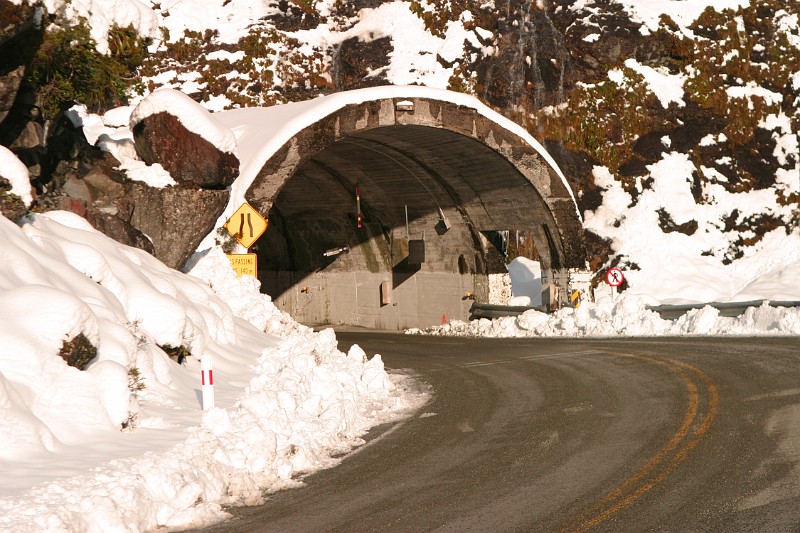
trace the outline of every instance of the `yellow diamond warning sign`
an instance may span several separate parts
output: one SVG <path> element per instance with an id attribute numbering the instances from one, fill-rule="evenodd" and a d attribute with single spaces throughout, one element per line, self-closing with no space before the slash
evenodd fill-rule
<path id="1" fill-rule="evenodd" d="M 245 274 L 250 275 L 257 278 L 257 254 L 249 253 L 247 254 L 226 254 L 231 264 L 232 269 L 237 273 L 237 277 L 240 277 Z"/>
<path id="2" fill-rule="evenodd" d="M 255 242 L 264 232 L 267 228 L 268 222 L 259 212 L 246 202 L 241 205 L 227 221 L 224 226 L 227 230 L 240 244 L 246 248 L 250 248 Z"/>

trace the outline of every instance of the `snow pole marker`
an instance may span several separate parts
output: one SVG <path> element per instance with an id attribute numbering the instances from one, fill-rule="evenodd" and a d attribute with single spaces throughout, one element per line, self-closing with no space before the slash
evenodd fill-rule
<path id="1" fill-rule="evenodd" d="M 202 404 L 202 408 L 204 411 L 215 407 L 214 398 L 213 379 L 212 360 L 211 355 L 205 354 L 201 357 L 201 382 Z"/>

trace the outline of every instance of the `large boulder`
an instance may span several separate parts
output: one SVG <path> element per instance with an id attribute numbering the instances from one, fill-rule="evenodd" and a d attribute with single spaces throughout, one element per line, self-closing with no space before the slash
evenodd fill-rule
<path id="1" fill-rule="evenodd" d="M 172 268 L 180 268 L 202 240 L 212 229 L 227 203 L 229 194 L 227 189 L 204 189 L 190 183 L 162 188 L 152 187 L 142 182 L 129 179 L 114 155 L 88 143 L 83 130 L 65 118 L 56 123 L 49 138 L 46 164 L 47 178 L 38 181 L 40 193 L 36 198 L 34 209 L 43 211 L 66 210 L 85 218 L 94 228 L 120 243 L 147 251 Z M 3 185 L 9 181 L 0 179 L 0 209 L 5 214 L 18 218 L 26 211 L 25 206 L 10 203 L 16 196 L 3 194 Z"/>
<path id="2" fill-rule="evenodd" d="M 156 255 L 155 244 L 149 237 L 130 223 L 116 215 L 98 210 L 93 210 L 85 217 L 94 228 L 122 244 L 141 249 L 155 256 Z M 169 265 L 176 268 L 181 265 Z"/>
<path id="3" fill-rule="evenodd" d="M 60 175 L 53 181 L 63 182 L 62 186 L 38 199 L 38 208 L 45 210 L 67 210 L 85 218 L 94 228 L 120 243 L 147 251 L 171 268 L 180 268 L 210 231 L 226 206 L 229 194 L 227 190 L 212 190 L 184 187 L 155 188 L 126 178 L 122 172 L 113 168 L 119 164 L 112 156 L 106 154 L 85 171 L 70 170 L 67 177 Z M 65 170 L 71 165 L 60 165 Z"/>
<path id="4" fill-rule="evenodd" d="M 213 118 L 211 113 L 182 93 L 174 90 L 160 90 L 151 94 L 138 105 L 131 116 L 130 126 L 133 133 L 136 151 L 140 158 L 149 165 L 159 163 L 179 184 L 211 189 L 223 189 L 233 183 L 239 172 L 239 161 L 236 155 L 236 141 L 232 132 Z"/>
<path id="5" fill-rule="evenodd" d="M 165 264 L 173 268 L 181 268 L 196 249 L 205 236 L 212 231 L 218 218 L 222 213 L 228 201 L 228 190 L 214 190 L 194 189 L 179 187 L 153 188 L 141 183 L 131 182 L 128 188 L 128 193 L 135 207 L 130 220 L 131 224 L 150 237 L 154 246 L 154 255 Z"/>

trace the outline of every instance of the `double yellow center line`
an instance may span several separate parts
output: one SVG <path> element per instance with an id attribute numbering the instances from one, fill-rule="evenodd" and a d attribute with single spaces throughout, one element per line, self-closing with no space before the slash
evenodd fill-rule
<path id="1" fill-rule="evenodd" d="M 709 377 L 701 370 L 687 363 L 642 354 L 614 353 L 620 356 L 631 357 L 665 367 L 680 377 L 686 388 L 688 395 L 688 403 L 681 426 L 672 437 L 655 456 L 637 471 L 563 528 L 561 532 L 587 532 L 634 502 L 666 478 L 687 456 L 707 432 L 717 414 L 719 399 L 716 387 Z"/>

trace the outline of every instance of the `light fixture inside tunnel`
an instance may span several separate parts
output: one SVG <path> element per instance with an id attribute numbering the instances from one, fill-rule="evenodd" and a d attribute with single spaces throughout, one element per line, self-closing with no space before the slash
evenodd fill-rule
<path id="1" fill-rule="evenodd" d="M 356 194 L 357 216 L 357 226 L 359 229 L 362 228 L 362 216 L 361 207 L 360 186 L 356 183 Z"/>
<path id="2" fill-rule="evenodd" d="M 443 229 L 442 234 L 451 228 L 451 225 L 449 221 L 440 206 L 439 208 L 440 222 L 437 226 L 438 226 L 440 225 Z"/>
<path id="3" fill-rule="evenodd" d="M 345 245 L 345 246 L 336 247 L 336 248 L 329 249 L 323 252 L 323 256 L 328 257 L 330 257 L 338 255 L 345 252 L 349 252 L 349 246 Z"/>
<path id="4" fill-rule="evenodd" d="M 425 190 L 437 207 L 440 219 L 436 226 L 436 230 L 438 234 L 442 235 L 451 228 L 451 224 L 445 215 L 436 197 L 428 187 L 409 167 L 390 155 L 374 147 L 370 146 L 348 139 L 344 139 L 339 142 L 353 144 L 365 149 L 375 152 L 391 160 L 406 170 Z M 363 216 L 361 209 L 361 204 L 360 187 L 356 183 L 356 195 L 357 223 L 358 229 L 362 227 Z M 400 102 L 396 105 L 405 104 L 410 104 L 413 111 L 413 102 Z M 406 219 L 408 218 L 407 213 L 407 205 L 406 208 Z"/>

